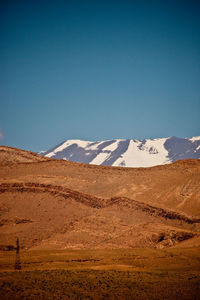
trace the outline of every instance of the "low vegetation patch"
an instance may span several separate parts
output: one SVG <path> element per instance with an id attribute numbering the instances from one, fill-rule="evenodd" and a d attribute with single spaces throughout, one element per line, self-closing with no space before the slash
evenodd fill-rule
<path id="1" fill-rule="evenodd" d="M 21 251 L 21 270 L 14 270 L 15 254 L 13 251 L 7 252 L 0 252 L 0 298 L 5 300 L 14 299 L 92 299 L 132 299 L 199 299 L 200 291 L 200 253 L 199 248 L 189 249 L 176 249 L 170 248 L 166 250 L 149 249 L 81 250 L 45 251 Z"/>

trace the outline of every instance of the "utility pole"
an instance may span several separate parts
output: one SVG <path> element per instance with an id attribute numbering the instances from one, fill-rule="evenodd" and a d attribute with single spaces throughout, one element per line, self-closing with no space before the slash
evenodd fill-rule
<path id="1" fill-rule="evenodd" d="M 21 270 L 21 266 L 20 255 L 20 249 L 19 242 L 19 238 L 17 238 L 16 243 L 16 255 L 15 266 L 15 270 Z"/>

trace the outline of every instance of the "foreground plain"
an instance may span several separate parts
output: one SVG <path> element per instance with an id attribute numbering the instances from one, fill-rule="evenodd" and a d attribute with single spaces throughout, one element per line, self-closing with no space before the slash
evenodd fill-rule
<path id="1" fill-rule="evenodd" d="M 15 258 L 15 252 L 13 251 L 0 253 L 0 281 L 1 299 L 200 299 L 200 248 L 194 248 L 146 249 L 124 249 L 84 250 L 36 251 L 21 251 L 21 262 L 22 270 L 18 271 L 14 270 Z"/>

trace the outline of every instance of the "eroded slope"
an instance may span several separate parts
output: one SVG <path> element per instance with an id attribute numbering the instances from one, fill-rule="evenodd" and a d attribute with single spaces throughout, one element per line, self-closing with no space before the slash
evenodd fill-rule
<path id="1" fill-rule="evenodd" d="M 178 244 L 184 240 L 198 239 L 200 227 L 199 221 L 200 215 L 200 162 L 196 160 L 181 161 L 168 165 L 151 168 L 121 168 L 97 166 L 60 161 L 48 160 L 40 161 L 37 154 L 36 161 L 15 163 L 8 159 L 9 165 L 2 164 L 0 170 L 0 192 L 1 226 L 0 245 L 15 243 L 16 236 L 19 236 L 22 245 L 26 248 L 78 248 L 157 247 L 172 246 Z M 6 155 L 16 156 L 12 153 Z"/>

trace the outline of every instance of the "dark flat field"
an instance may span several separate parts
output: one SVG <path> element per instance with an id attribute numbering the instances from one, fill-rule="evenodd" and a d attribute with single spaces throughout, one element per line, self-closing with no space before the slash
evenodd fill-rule
<path id="1" fill-rule="evenodd" d="M 15 251 L 9 251 L 0 252 L 0 293 L 1 299 L 92 299 L 200 299 L 200 248 L 184 248 L 150 249 L 80 250 L 42 251 L 21 251 L 20 255 L 21 265 L 22 269 L 18 271 L 14 270 L 15 260 Z"/>

